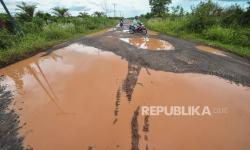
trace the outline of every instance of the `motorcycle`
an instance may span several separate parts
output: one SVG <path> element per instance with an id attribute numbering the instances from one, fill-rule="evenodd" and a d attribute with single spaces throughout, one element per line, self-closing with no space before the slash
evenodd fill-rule
<path id="1" fill-rule="evenodd" d="M 124 25 L 123 20 L 120 20 L 119 26 L 121 27 L 119 28 L 123 28 Z"/>
<path id="2" fill-rule="evenodd" d="M 147 34 L 147 30 L 145 26 L 141 23 L 139 23 L 139 25 L 136 29 L 134 26 L 130 25 L 129 28 L 129 33 L 133 34 L 136 33 L 141 33 L 145 35 Z"/>
<path id="3" fill-rule="evenodd" d="M 119 28 L 123 28 L 123 22 L 120 22 L 119 26 L 121 27 Z"/>

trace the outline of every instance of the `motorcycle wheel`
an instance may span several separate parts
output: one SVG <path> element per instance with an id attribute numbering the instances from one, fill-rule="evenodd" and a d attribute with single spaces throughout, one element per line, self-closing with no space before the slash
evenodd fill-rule
<path id="1" fill-rule="evenodd" d="M 134 30 L 130 29 L 129 32 L 130 34 L 134 34 L 135 33 Z"/>
<path id="2" fill-rule="evenodd" d="M 147 30 L 145 29 L 146 30 L 142 30 L 142 33 L 145 35 L 147 35 Z"/>

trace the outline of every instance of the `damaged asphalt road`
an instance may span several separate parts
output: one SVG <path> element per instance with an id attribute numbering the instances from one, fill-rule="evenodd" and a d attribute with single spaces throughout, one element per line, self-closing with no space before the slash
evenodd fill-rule
<path id="1" fill-rule="evenodd" d="M 179 149 L 184 145 L 188 149 L 199 149 L 205 145 L 208 149 L 218 149 L 217 144 L 218 140 L 212 137 L 217 134 L 223 147 L 219 149 L 234 149 L 238 148 L 247 149 L 249 136 L 249 104 L 248 100 L 250 83 L 250 60 L 223 51 L 215 50 L 202 51 L 197 47 L 204 47 L 196 43 L 157 33 L 150 32 L 147 36 L 139 34 L 129 34 L 127 30 L 122 30 L 118 27 L 107 30 L 56 46 L 46 52 L 16 63 L 0 70 L 0 98 L 0 150 L 32 148 L 37 149 L 127 149 L 135 150 L 142 149 L 161 149 L 167 147 Z M 214 106 L 224 106 L 230 108 L 233 113 L 206 119 L 197 119 L 189 118 L 181 120 L 163 117 L 157 118 L 140 115 L 140 107 L 144 105 L 178 105 L 197 105 L 204 104 Z M 202 124 L 200 130 L 192 127 Z M 201 138 L 190 138 L 190 133 L 194 135 Z M 52 135 L 53 138 L 41 139 Z M 176 132 L 181 131 L 181 136 Z M 231 126 L 227 126 L 230 121 Z M 191 143 L 196 141 L 196 145 Z M 208 135 L 203 137 L 204 133 Z"/>
<path id="2" fill-rule="evenodd" d="M 126 32 L 119 31 L 119 29 L 111 31 L 109 31 L 103 34 L 82 38 L 78 43 L 89 45 L 106 51 L 110 51 L 126 59 L 127 61 L 135 63 L 143 67 L 150 68 L 156 70 L 179 73 L 200 73 L 204 74 L 215 75 L 234 82 L 239 83 L 243 85 L 250 86 L 250 59 L 242 58 L 233 54 L 226 53 L 227 56 L 222 56 L 211 53 L 200 51 L 196 48 L 197 44 L 195 43 L 169 36 L 160 34 L 154 35 L 148 35 L 149 37 L 163 40 L 167 41 L 172 44 L 176 49 L 171 51 L 162 50 L 156 51 L 152 51 L 144 49 L 139 49 L 120 40 L 120 38 L 125 38 L 136 37 L 140 38 L 145 36 L 140 34 L 132 35 Z"/>

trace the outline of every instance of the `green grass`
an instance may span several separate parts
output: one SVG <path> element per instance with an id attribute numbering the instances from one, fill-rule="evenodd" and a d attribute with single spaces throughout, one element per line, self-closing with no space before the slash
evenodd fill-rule
<path id="1" fill-rule="evenodd" d="M 3 67 L 7 65 L 23 59 L 31 56 L 41 51 L 45 50 L 54 45 L 73 39 L 78 38 L 87 34 L 99 31 L 99 30 L 110 27 L 114 25 L 116 21 L 106 18 L 96 18 L 93 17 L 85 19 L 75 18 L 71 20 L 66 23 L 62 22 L 55 22 L 48 25 L 44 25 L 42 28 L 38 29 L 31 27 L 35 25 L 31 24 L 30 29 L 25 25 L 26 30 L 30 30 L 30 32 L 26 32 L 23 37 L 16 36 L 4 33 L 5 31 L 0 31 L 1 41 L 0 39 L 0 44 L 3 44 L 4 48 L 0 47 L 0 67 Z"/>
<path id="2" fill-rule="evenodd" d="M 166 19 L 161 19 L 157 18 L 151 19 L 146 21 L 145 24 L 149 29 L 160 32 L 166 34 L 194 41 L 199 42 L 206 44 L 223 49 L 223 50 L 228 51 L 241 56 L 245 57 L 250 58 L 250 29 L 237 27 L 239 28 L 225 28 L 218 25 L 215 25 L 203 30 L 202 32 L 196 33 L 192 31 L 189 30 L 188 26 L 189 22 L 188 18 L 183 17 L 185 18 L 173 19 L 174 20 Z"/>

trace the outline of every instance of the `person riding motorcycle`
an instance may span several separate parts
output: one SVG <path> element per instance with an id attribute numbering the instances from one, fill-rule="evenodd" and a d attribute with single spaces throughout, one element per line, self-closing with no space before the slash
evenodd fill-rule
<path id="1" fill-rule="evenodd" d="M 136 15 L 133 21 L 132 20 L 132 25 L 134 28 L 135 29 L 136 29 L 140 26 L 141 22 L 139 21 L 139 17 L 137 16 Z"/>
<path id="2" fill-rule="evenodd" d="M 124 22 L 122 17 L 120 20 L 120 27 L 123 28 Z"/>
<path id="3" fill-rule="evenodd" d="M 131 34 L 136 33 L 140 33 L 147 34 L 147 29 L 145 27 L 140 21 L 138 16 L 135 16 L 135 17 L 130 26 L 129 27 L 129 33 L 133 33 Z"/>

